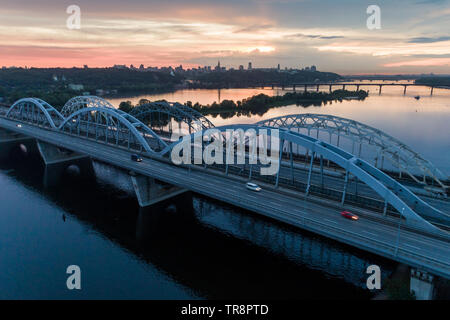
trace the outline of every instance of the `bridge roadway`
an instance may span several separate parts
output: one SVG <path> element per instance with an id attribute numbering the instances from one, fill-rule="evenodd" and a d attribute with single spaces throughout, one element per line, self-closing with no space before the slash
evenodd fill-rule
<path id="1" fill-rule="evenodd" d="M 247 190 L 242 180 L 218 174 L 211 174 L 212 170 L 194 167 L 190 170 L 171 164 L 169 160 L 145 157 L 143 162 L 139 163 L 130 160 L 130 151 L 101 143 L 23 123 L 21 128 L 17 127 L 18 122 L 0 116 L 0 127 L 23 134 L 54 145 L 89 155 L 93 159 L 144 175 L 156 178 L 160 180 L 195 192 L 263 215 L 299 228 L 304 229 L 375 254 L 397 261 L 444 278 L 450 279 L 450 260 L 449 237 L 414 232 L 409 229 L 400 228 L 400 236 L 397 238 L 399 228 L 384 222 L 363 217 L 357 221 L 353 221 L 342 218 L 337 210 L 328 206 L 306 201 L 300 193 L 294 194 L 280 193 L 275 190 L 265 189 L 258 193 Z"/>
<path id="2" fill-rule="evenodd" d="M 345 183 L 344 177 L 346 172 L 334 171 L 325 167 L 324 170 L 323 183 L 326 188 L 338 190 L 343 190 Z M 357 187 L 355 183 L 354 177 L 349 178 L 347 190 L 347 194 L 354 194 L 356 193 L 361 196 L 373 199 L 383 202 L 384 201 L 378 194 L 374 193 L 372 189 L 362 182 L 358 182 Z M 450 212 L 450 201 L 446 199 L 439 199 L 423 196 L 421 196 L 422 199 L 434 207 L 445 212 Z M 300 181 L 307 181 L 308 175 L 308 169 L 309 163 L 305 168 L 304 163 L 296 162 L 296 167 L 293 171 L 295 180 Z M 320 186 L 322 182 L 319 168 L 315 165 L 313 174 L 311 178 L 311 182 L 313 185 Z M 290 176 L 291 169 L 289 164 L 286 161 L 281 168 L 281 174 L 286 177 Z M 258 170 L 255 165 L 254 170 Z"/>

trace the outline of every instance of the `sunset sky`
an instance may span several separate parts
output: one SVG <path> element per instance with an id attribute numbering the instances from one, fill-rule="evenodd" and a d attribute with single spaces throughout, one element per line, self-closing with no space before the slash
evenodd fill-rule
<path id="1" fill-rule="evenodd" d="M 69 67 L 87 64 L 91 67 L 111 66 L 115 64 L 128 64 L 151 66 L 180 65 L 191 67 L 201 65 L 216 65 L 219 59 L 223 66 L 235 67 L 252 61 L 254 67 L 273 67 L 280 63 L 282 67 L 302 67 L 315 64 L 319 70 L 336 72 L 344 74 L 387 73 L 450 73 L 450 0 L 395 0 L 390 1 L 332 0 L 315 1 L 311 0 L 229 0 L 225 1 L 211 0 L 145 0 L 71 0 L 67 1 L 35 0 L 0 0 L 0 66 Z M 381 30 L 369 30 L 366 25 L 367 16 L 366 9 L 371 3 L 381 7 Z M 71 30 L 66 27 L 67 14 L 65 9 L 70 5 L 78 5 L 81 9 L 81 30 Z"/>

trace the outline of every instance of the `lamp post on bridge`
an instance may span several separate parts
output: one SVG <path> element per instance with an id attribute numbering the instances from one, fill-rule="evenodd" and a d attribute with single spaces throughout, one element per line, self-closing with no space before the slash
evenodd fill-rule
<path id="1" fill-rule="evenodd" d="M 401 212 L 400 213 L 400 218 L 398 226 L 398 230 L 396 243 L 395 256 L 397 255 L 399 244 L 400 233 L 401 219 L 402 219 L 405 208 L 403 207 Z"/>

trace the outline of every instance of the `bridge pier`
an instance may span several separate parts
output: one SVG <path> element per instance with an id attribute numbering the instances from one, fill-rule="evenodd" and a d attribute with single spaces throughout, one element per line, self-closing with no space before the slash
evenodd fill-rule
<path id="1" fill-rule="evenodd" d="M 404 90 L 403 94 L 406 95 L 407 88 L 406 84 L 404 87 Z"/>
<path id="2" fill-rule="evenodd" d="M 412 294 L 413 292 L 417 300 L 432 300 L 434 296 L 434 276 L 426 272 L 420 271 L 411 267 L 410 290 Z"/>
<path id="3" fill-rule="evenodd" d="M 162 183 L 157 183 L 154 178 L 150 178 L 146 176 L 131 174 L 131 178 L 132 182 L 140 207 L 147 207 L 181 194 L 187 191 L 178 187 L 167 184 Z"/>
<path id="4" fill-rule="evenodd" d="M 329 87 L 329 91 L 331 94 L 332 90 L 332 85 L 330 83 Z"/>
<path id="5" fill-rule="evenodd" d="M 80 174 L 91 177 L 95 175 L 92 162 L 89 156 L 59 148 L 55 146 L 41 141 L 37 141 L 37 146 L 40 154 L 45 164 L 44 183 L 44 187 L 53 187 L 59 184 L 67 168 L 72 165 L 76 166 L 80 170 Z"/>
<path id="6" fill-rule="evenodd" d="M 430 95 L 432 96 L 433 95 L 434 87 L 431 87 L 431 91 Z"/>
<path id="7" fill-rule="evenodd" d="M 34 151 L 36 147 L 35 139 L 21 134 L 1 129 L 0 132 L 0 161 L 7 160 L 10 156 L 13 149 L 20 145 L 24 145 L 27 151 L 30 152 Z"/>
<path id="8" fill-rule="evenodd" d="M 157 237 L 167 224 L 171 224 L 171 230 L 175 233 L 177 227 L 185 228 L 188 225 L 193 223 L 196 219 L 195 211 L 193 207 L 192 192 L 187 192 L 175 199 L 177 200 L 163 201 L 149 207 L 140 207 L 136 223 L 136 239 L 141 243 L 146 244 L 148 240 L 156 240 L 155 235 Z"/>

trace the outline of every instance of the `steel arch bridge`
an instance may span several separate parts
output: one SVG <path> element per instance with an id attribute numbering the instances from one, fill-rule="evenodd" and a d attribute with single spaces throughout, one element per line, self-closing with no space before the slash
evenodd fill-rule
<path id="1" fill-rule="evenodd" d="M 76 111 L 69 116 L 65 118 L 55 109 L 44 101 L 36 98 L 26 98 L 18 101 L 9 108 L 5 117 L 63 133 L 69 134 L 114 146 L 134 150 L 151 155 L 163 156 L 168 157 L 171 151 L 179 142 L 169 144 L 151 129 L 134 116 L 113 108 L 103 103 L 99 106 L 89 106 Z M 225 129 L 279 129 L 282 146 L 288 145 L 288 157 L 292 165 L 293 145 L 300 146 L 312 152 L 307 182 L 306 195 L 312 187 L 311 177 L 313 174 L 314 160 L 316 156 L 320 157 L 321 168 L 324 159 L 328 159 L 345 170 L 345 184 L 342 193 L 342 204 L 346 197 L 349 174 L 353 175 L 368 186 L 385 201 L 385 210 L 389 205 L 401 213 L 409 223 L 417 224 L 429 230 L 437 228 L 424 219 L 431 217 L 449 222 L 450 218 L 448 214 L 434 208 L 419 198 L 407 188 L 371 164 L 348 152 L 339 147 L 304 134 L 291 130 L 298 123 L 292 120 L 292 128 L 284 121 L 287 117 L 268 120 L 267 126 L 262 123 L 251 125 L 234 125 L 208 129 L 218 131 L 220 136 Z M 285 177 L 280 177 L 280 169 L 274 181 L 278 187 L 278 181 Z M 86 101 L 90 103 L 103 100 L 86 97 Z M 286 154 L 281 147 L 279 164 Z M 161 109 L 167 110 L 167 105 L 155 105 Z M 184 116 L 187 112 L 181 111 L 175 115 Z M 361 142 L 367 141 L 368 137 L 363 136 Z M 222 168 L 228 170 L 228 164 Z M 193 115 L 187 119 L 195 119 Z M 316 124 L 316 129 L 322 128 Z M 295 178 L 292 172 L 291 180 Z"/>
<path id="2" fill-rule="evenodd" d="M 334 144 L 339 147 L 341 137 L 349 139 L 352 144 L 352 154 L 355 154 L 355 147 L 359 146 L 358 155 L 361 158 L 361 149 L 363 144 L 373 145 L 377 150 L 377 154 L 375 158 L 375 167 L 380 167 L 383 171 L 383 163 L 385 158 L 391 162 L 393 166 L 399 169 L 400 173 L 404 172 L 416 182 L 420 184 L 427 184 L 426 176 L 442 188 L 444 195 L 448 187 L 441 181 L 449 179 L 444 174 L 429 161 L 425 159 L 419 154 L 397 139 L 387 134 L 380 130 L 357 121 L 331 115 L 313 114 L 296 114 L 294 115 L 282 116 L 258 122 L 258 125 L 275 127 L 288 129 L 292 131 L 297 131 L 301 129 L 307 130 L 309 136 L 315 132 L 318 139 L 320 132 L 328 133 L 329 137 L 329 142 L 332 143 L 332 137 L 334 134 L 337 138 Z M 423 175 L 423 182 L 417 178 L 417 174 Z"/>
<path id="3" fill-rule="evenodd" d="M 65 118 L 59 113 L 56 109 L 46 102 L 38 98 L 23 98 L 14 103 L 9 109 L 5 117 L 18 120 L 45 127 L 56 129 Z"/>
<path id="4" fill-rule="evenodd" d="M 190 133 L 208 129 L 215 126 L 204 116 L 195 110 L 187 106 L 177 103 L 171 103 L 164 101 L 157 101 L 140 105 L 133 108 L 129 113 L 142 121 L 151 120 L 151 115 L 157 115 L 159 120 L 161 119 L 161 114 L 163 114 L 174 119 L 179 123 L 185 123 L 188 125 Z"/>
<path id="5" fill-rule="evenodd" d="M 98 141 L 144 152 L 151 154 L 159 154 L 164 152 L 168 148 L 168 144 L 164 141 L 152 130 L 136 118 L 122 111 L 110 108 L 100 107 L 89 107 L 77 111 L 67 118 L 63 122 L 58 129 L 60 131 L 88 138 L 94 139 Z"/>
<path id="6" fill-rule="evenodd" d="M 259 129 L 266 129 L 267 140 L 270 133 L 270 129 L 278 129 L 279 133 L 280 149 L 277 174 L 274 180 L 276 188 L 278 187 L 281 164 L 284 153 L 284 146 L 288 144 L 288 149 L 290 153 L 288 157 L 293 165 L 292 156 L 293 145 L 299 145 L 311 151 L 312 155 L 310 162 L 306 191 L 306 195 L 309 194 L 312 183 L 311 178 L 313 173 L 313 169 L 315 156 L 319 156 L 322 164 L 324 159 L 329 159 L 338 165 L 346 171 L 345 184 L 342 194 L 342 205 L 345 200 L 349 174 L 353 175 L 368 186 L 385 201 L 385 211 L 389 204 L 398 211 L 406 220 L 408 224 L 434 232 L 439 232 L 443 231 L 426 220 L 431 217 L 443 221 L 450 222 L 450 215 L 439 210 L 431 206 L 397 181 L 369 163 L 338 147 L 320 140 L 301 133 L 291 131 L 287 129 L 267 126 L 263 126 L 259 124 L 242 124 L 217 127 L 211 130 L 223 135 L 229 130 L 243 130 L 254 129 L 257 133 Z M 173 149 L 179 144 L 184 142 L 181 141 L 171 143 L 170 148 L 167 152 Z M 222 168 L 228 175 L 228 166 L 226 163 Z M 252 179 L 252 172 L 250 168 L 249 179 Z M 190 136 L 191 142 L 194 137 L 195 133 Z M 234 148 L 234 142 L 230 140 L 230 144 L 231 142 Z M 291 179 L 295 179 L 292 172 Z"/>
<path id="7" fill-rule="evenodd" d="M 65 118 L 76 112 L 82 109 L 91 107 L 95 107 L 108 108 L 115 109 L 113 105 L 106 100 L 100 97 L 96 96 L 78 96 L 72 98 L 66 102 L 61 111 L 61 113 Z"/>

